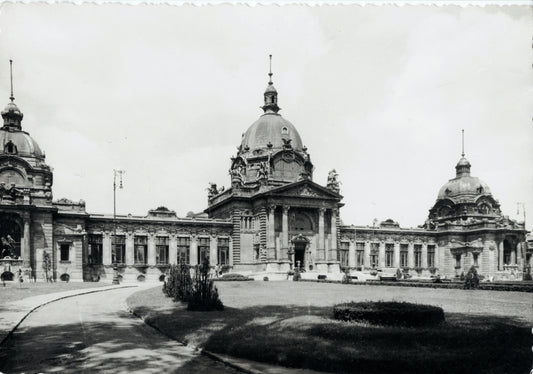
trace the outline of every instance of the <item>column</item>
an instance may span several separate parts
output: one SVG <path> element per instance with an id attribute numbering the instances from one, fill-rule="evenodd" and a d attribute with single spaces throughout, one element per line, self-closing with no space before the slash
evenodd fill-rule
<path id="1" fill-rule="evenodd" d="M 272 205 L 268 207 L 267 235 L 267 250 L 269 259 L 275 258 L 279 259 L 279 255 L 276 251 L 275 238 L 275 227 L 274 223 L 275 217 L 275 210 L 276 206 Z"/>
<path id="2" fill-rule="evenodd" d="M 191 234 L 190 247 L 190 265 L 197 265 L 198 263 L 198 250 L 197 239 L 197 235 L 193 234 L 192 236 Z"/>
<path id="3" fill-rule="evenodd" d="M 517 247 L 515 246 L 513 247 L 516 247 L 511 250 L 511 257 L 510 261 L 511 265 L 515 265 L 517 264 L 516 260 L 517 256 L 516 255 L 517 251 Z"/>
<path id="4" fill-rule="evenodd" d="M 229 238 L 229 255 L 228 253 L 229 259 L 229 266 L 233 267 L 233 240 L 231 236 Z"/>
<path id="5" fill-rule="evenodd" d="M 102 235 L 102 245 L 103 255 L 102 259 L 103 265 L 110 265 L 112 264 L 111 243 L 111 237 L 110 233 L 106 232 L 105 231 Z"/>
<path id="6" fill-rule="evenodd" d="M 422 245 L 421 263 L 421 267 L 425 269 L 428 267 L 427 264 L 427 244 L 425 241 Z"/>
<path id="7" fill-rule="evenodd" d="M 399 242 L 395 242 L 394 244 L 393 261 L 393 267 L 398 268 L 400 268 L 400 244 Z"/>
<path id="8" fill-rule="evenodd" d="M 329 255 L 329 260 L 337 260 L 337 225 L 336 227 L 337 219 L 337 209 L 332 209 L 331 214 L 331 241 Z"/>
<path id="9" fill-rule="evenodd" d="M 355 242 L 354 240 L 350 240 L 349 245 L 348 261 L 348 265 L 351 269 L 352 268 L 356 267 L 356 249 Z"/>
<path id="10" fill-rule="evenodd" d="M 379 244 L 378 263 L 380 268 L 385 268 L 385 243 L 382 241 L 380 241 Z"/>
<path id="11" fill-rule="evenodd" d="M 288 212 L 290 208 L 289 206 L 285 205 L 282 208 L 282 231 L 281 258 L 284 259 L 288 259 L 288 253 L 287 253 L 289 246 L 289 237 L 288 216 Z"/>
<path id="12" fill-rule="evenodd" d="M 412 269 L 413 267 L 414 269 L 414 249 L 413 242 L 409 242 L 408 245 L 408 267 Z"/>
<path id="13" fill-rule="evenodd" d="M 504 256 L 503 258 L 504 252 L 504 240 L 502 239 L 498 245 L 498 270 L 502 271 L 503 269 L 503 264 Z"/>
<path id="14" fill-rule="evenodd" d="M 319 208 L 319 217 L 318 230 L 318 234 L 317 253 L 318 251 L 317 258 L 320 260 L 326 260 L 325 252 L 324 227 L 324 217 L 325 209 L 323 208 Z"/>
<path id="15" fill-rule="evenodd" d="M 169 237 L 169 264 L 177 264 L 177 238 L 176 234 L 170 234 Z"/>
<path id="16" fill-rule="evenodd" d="M 210 238 L 210 266 L 213 266 L 218 265 L 218 237 L 215 235 L 211 235 Z"/>
<path id="17" fill-rule="evenodd" d="M 523 255 L 522 257 L 523 252 L 523 248 L 525 247 L 523 244 L 523 242 L 518 242 L 517 247 L 516 258 L 516 262 L 519 267 L 519 271 L 523 271 Z"/>
<path id="18" fill-rule="evenodd" d="M 370 266 L 370 242 L 368 241 L 366 241 L 364 245 L 364 268 L 369 268 Z"/>
<path id="19" fill-rule="evenodd" d="M 24 265 L 25 266 L 30 266 L 30 258 L 31 260 L 30 254 L 31 250 L 30 245 L 30 219 L 31 218 L 27 217 L 24 220 L 24 226 L 23 230 L 24 234 L 24 239 L 21 248 L 21 258 L 23 259 Z"/>
<path id="20" fill-rule="evenodd" d="M 155 234 L 153 233 L 149 233 L 148 236 L 148 245 L 147 252 L 148 250 L 147 259 L 147 264 L 150 265 L 156 265 L 156 257 L 155 238 Z"/>
<path id="21" fill-rule="evenodd" d="M 438 269 L 439 267 L 440 261 L 439 256 L 440 258 L 440 252 L 439 248 L 438 243 L 433 244 L 435 245 L 434 265 L 434 267 Z"/>
<path id="22" fill-rule="evenodd" d="M 134 263 L 134 233 L 130 232 L 125 234 L 125 261 L 126 265 L 133 265 Z"/>

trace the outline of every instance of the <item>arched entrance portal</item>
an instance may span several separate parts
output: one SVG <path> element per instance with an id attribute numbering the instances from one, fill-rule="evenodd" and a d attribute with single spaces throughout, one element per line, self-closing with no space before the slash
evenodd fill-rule
<path id="1" fill-rule="evenodd" d="M 21 254 L 20 244 L 22 235 L 21 234 L 21 226 L 18 217 L 9 214 L 7 215 L 0 215 L 0 258 L 8 257 L 17 259 Z"/>
<path id="2" fill-rule="evenodd" d="M 294 269 L 307 270 L 308 255 L 307 253 L 309 246 L 310 242 L 308 238 L 300 234 L 300 235 L 296 236 L 291 239 L 292 264 Z"/>

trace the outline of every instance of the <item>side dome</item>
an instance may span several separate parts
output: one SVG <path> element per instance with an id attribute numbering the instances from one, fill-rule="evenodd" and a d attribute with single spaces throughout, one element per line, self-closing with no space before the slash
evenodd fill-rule
<path id="1" fill-rule="evenodd" d="M 278 113 L 267 112 L 250 126 L 243 136 L 241 144 L 241 150 L 245 152 L 268 148 L 281 149 L 288 141 L 295 151 L 303 151 L 303 146 L 301 138 L 298 132 L 293 124 L 285 119 Z"/>
<path id="2" fill-rule="evenodd" d="M 20 156 L 32 156 L 41 158 L 44 156 L 38 144 L 27 132 L 21 131 L 10 131 L 3 128 L 0 131 L 0 153 L 9 154 L 16 154 Z"/>

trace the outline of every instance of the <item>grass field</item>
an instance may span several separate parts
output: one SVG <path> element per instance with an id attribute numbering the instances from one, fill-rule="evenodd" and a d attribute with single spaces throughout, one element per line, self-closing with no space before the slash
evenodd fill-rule
<path id="1" fill-rule="evenodd" d="M 91 288 L 109 286 L 109 284 L 100 282 L 56 282 L 52 283 L 40 282 L 32 283 L 34 282 L 25 282 L 20 284 L 16 281 L 9 281 L 5 283 L 5 287 L 1 281 L 0 284 L 0 302 L 3 304 L 23 299 L 28 297 L 51 293 L 67 291 L 76 289 Z"/>
<path id="2" fill-rule="evenodd" d="M 528 373 L 531 368 L 531 348 L 533 341 L 530 329 L 533 318 L 532 295 L 523 293 L 434 289 L 417 289 L 376 286 L 362 286 L 292 282 L 227 282 L 216 284 L 226 308 L 224 312 L 187 312 L 186 306 L 166 298 L 158 288 L 139 292 L 128 299 L 128 304 L 152 324 L 179 340 L 216 352 L 279 365 L 333 372 L 381 373 Z M 445 310 L 446 323 L 434 328 L 406 328 L 373 326 L 366 324 L 336 321 L 332 319 L 332 306 L 338 302 L 352 301 L 391 300 L 415 302 L 441 306 Z"/>

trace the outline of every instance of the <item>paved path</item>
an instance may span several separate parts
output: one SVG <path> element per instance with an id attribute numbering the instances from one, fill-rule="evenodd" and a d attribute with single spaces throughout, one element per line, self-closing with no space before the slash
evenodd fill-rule
<path id="1" fill-rule="evenodd" d="M 20 325 L 13 335 L 0 349 L 0 372 L 90 373 L 94 372 L 103 373 L 159 373 L 163 372 L 186 373 L 196 372 L 207 373 L 237 373 L 234 370 L 170 339 L 160 334 L 129 313 L 126 309 L 125 299 L 139 288 L 124 288 L 72 297 L 48 304 L 31 313 Z"/>

